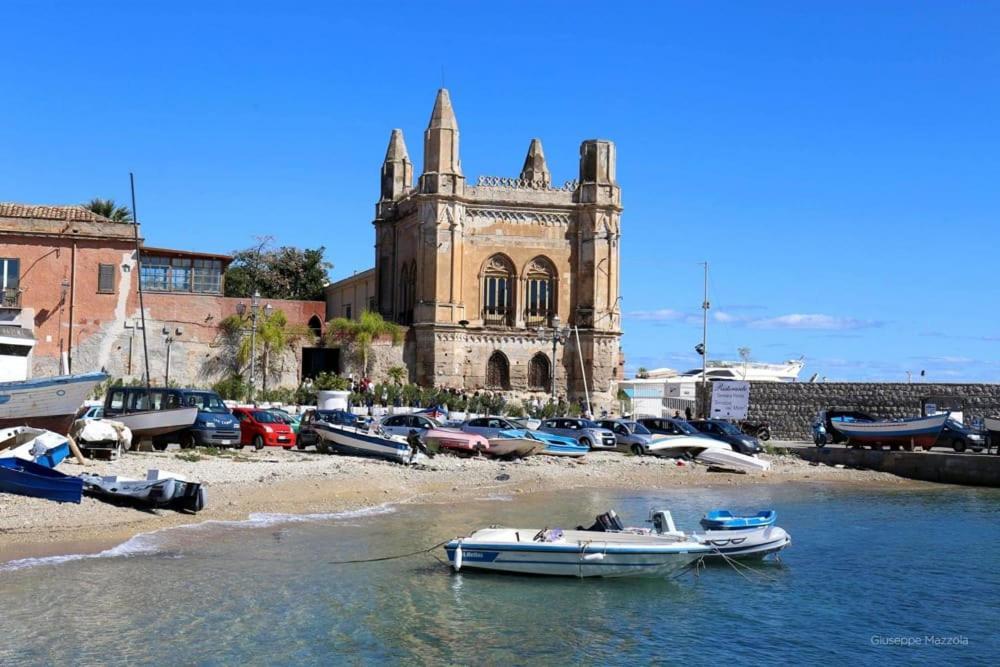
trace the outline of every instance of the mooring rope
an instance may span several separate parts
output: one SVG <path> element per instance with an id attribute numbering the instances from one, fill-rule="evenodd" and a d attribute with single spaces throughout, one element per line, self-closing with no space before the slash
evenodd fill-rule
<path id="1" fill-rule="evenodd" d="M 428 548 L 407 553 L 389 556 L 373 558 L 345 560 L 341 561 L 328 561 L 327 564 L 338 565 L 367 563 L 395 560 L 425 554 L 431 552 L 438 548 L 446 544 L 451 540 L 445 540 Z"/>

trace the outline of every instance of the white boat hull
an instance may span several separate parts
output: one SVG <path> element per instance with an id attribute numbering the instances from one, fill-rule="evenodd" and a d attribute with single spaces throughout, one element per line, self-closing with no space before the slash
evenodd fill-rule
<path id="1" fill-rule="evenodd" d="M 411 458 L 411 449 L 406 439 L 400 436 L 388 436 L 371 433 L 365 429 L 322 423 L 315 423 L 317 433 L 330 448 L 339 453 L 381 458 L 401 463 L 409 463 Z M 427 458 L 419 453 L 413 460 L 414 462 Z"/>
<path id="2" fill-rule="evenodd" d="M 167 434 L 184 429 L 194 424 L 198 414 L 198 407 L 148 411 L 115 415 L 108 418 L 126 426 L 137 440 L 142 437 L 150 437 Z"/>
<path id="3" fill-rule="evenodd" d="M 500 457 L 510 456 L 522 458 L 542 452 L 545 448 L 544 443 L 528 438 L 494 438 L 489 440 L 490 446 L 483 452 L 489 456 Z"/>
<path id="4" fill-rule="evenodd" d="M 692 537 L 713 550 L 707 558 L 720 558 L 761 559 L 772 553 L 776 553 L 791 545 L 791 538 L 785 530 L 776 526 L 766 526 L 768 527 L 733 530 L 713 530 L 693 534 Z"/>
<path id="5" fill-rule="evenodd" d="M 76 413 L 98 383 L 107 379 L 108 375 L 104 373 L 90 373 L 86 374 L 62 376 L 0 383 L 0 429 L 19 426 L 29 426 L 52 431 L 64 435 L 68 432 Z"/>
<path id="6" fill-rule="evenodd" d="M 770 469 L 771 465 L 769 461 L 742 454 L 729 449 L 715 448 L 717 449 L 707 449 L 696 455 L 695 460 L 710 465 L 743 471 L 766 471 Z"/>
<path id="7" fill-rule="evenodd" d="M 541 542 L 533 540 L 539 529 L 490 528 L 481 530 L 466 538 L 451 541 L 445 547 L 449 562 L 457 569 L 471 569 L 524 574 L 577 577 L 668 576 L 676 573 L 710 552 L 711 548 L 690 539 L 678 540 L 623 533 L 596 533 L 584 531 L 565 531 L 559 540 Z"/>

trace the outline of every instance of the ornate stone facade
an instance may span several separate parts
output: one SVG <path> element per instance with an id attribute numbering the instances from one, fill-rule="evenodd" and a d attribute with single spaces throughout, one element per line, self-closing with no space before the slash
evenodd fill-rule
<path id="1" fill-rule="evenodd" d="M 376 238 L 375 297 L 377 308 L 386 318 L 411 327 L 408 339 L 411 377 L 419 383 L 479 389 L 503 389 L 518 392 L 549 390 L 549 380 L 539 387 L 539 378 L 555 366 L 557 393 L 570 399 L 583 398 L 585 381 L 596 407 L 608 403 L 621 374 L 619 272 L 621 196 L 615 176 L 615 145 L 607 140 L 588 140 L 581 143 L 579 178 L 554 188 L 539 139 L 532 140 L 519 178 L 481 177 L 474 186 L 466 183 L 459 156 L 459 128 L 447 90 L 439 90 L 424 138 L 424 170 L 414 185 L 414 171 L 400 130 L 393 130 L 381 172 L 381 194 L 374 222 Z M 552 324 L 579 328 L 570 332 L 552 360 Z"/>

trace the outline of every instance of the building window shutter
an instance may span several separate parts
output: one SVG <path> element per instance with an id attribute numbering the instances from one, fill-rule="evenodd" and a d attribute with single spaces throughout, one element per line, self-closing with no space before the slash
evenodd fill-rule
<path id="1" fill-rule="evenodd" d="M 113 293 L 115 288 L 115 265 L 111 264 L 99 264 L 98 289 L 98 293 Z"/>

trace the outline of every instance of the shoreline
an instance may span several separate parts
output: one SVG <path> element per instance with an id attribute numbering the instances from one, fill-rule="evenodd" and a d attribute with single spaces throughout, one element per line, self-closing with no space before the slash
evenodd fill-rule
<path id="1" fill-rule="evenodd" d="M 148 511 L 113 505 L 86 496 L 80 505 L 62 504 L 31 498 L 0 494 L 0 566 L 23 559 L 97 554 L 124 544 L 138 535 L 214 521 L 251 522 L 255 515 L 295 516 L 364 510 L 382 505 L 473 499 L 500 492 L 509 495 L 583 488 L 650 489 L 721 486 L 736 487 L 776 484 L 833 484 L 865 488 L 924 489 L 942 488 L 940 484 L 914 481 L 879 472 L 812 465 L 793 456 L 764 456 L 773 462 L 771 472 L 741 474 L 710 472 L 702 466 L 672 464 L 665 460 L 597 451 L 580 460 L 541 456 L 513 462 L 439 456 L 424 467 L 411 468 L 379 460 L 291 451 L 268 451 L 209 456 L 173 452 L 130 454 L 115 462 L 88 461 L 87 471 L 143 478 L 146 468 L 163 468 L 205 483 L 208 495 L 207 508 L 198 514 L 184 514 L 166 510 Z M 64 472 L 74 474 L 81 466 L 64 463 Z"/>

